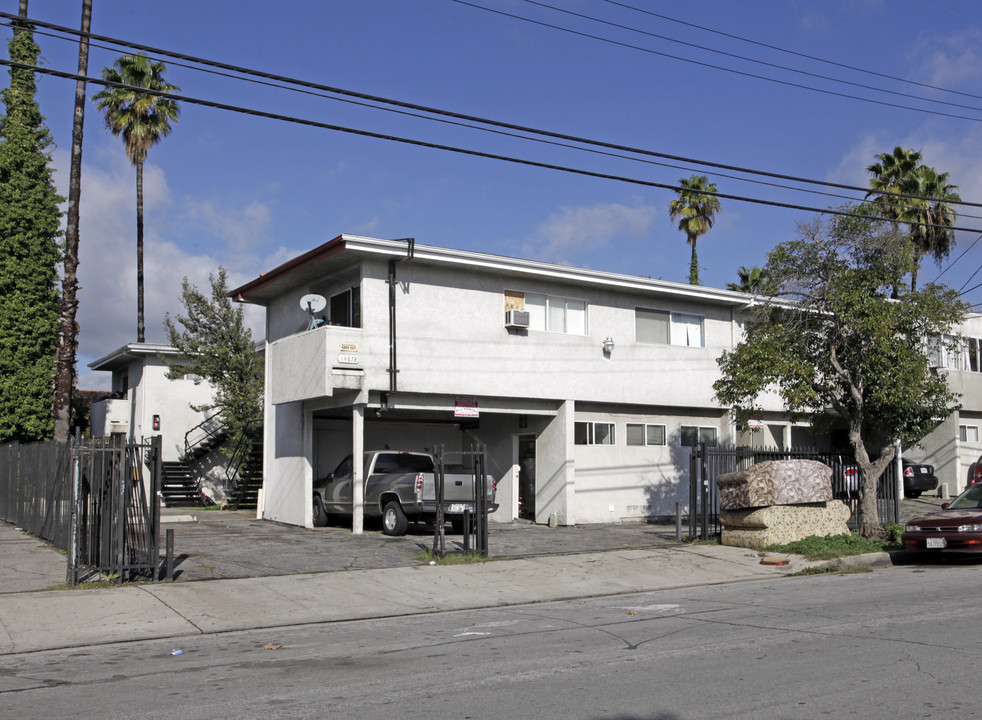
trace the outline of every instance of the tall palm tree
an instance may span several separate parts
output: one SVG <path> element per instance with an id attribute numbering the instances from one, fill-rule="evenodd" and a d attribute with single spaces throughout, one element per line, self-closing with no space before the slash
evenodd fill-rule
<path id="1" fill-rule="evenodd" d="M 771 278 L 766 268 L 755 266 L 748 268 L 742 265 L 737 272 L 739 281 L 738 283 L 731 282 L 726 284 L 726 288 L 730 290 L 757 295 L 771 295 L 775 292 Z"/>
<path id="2" fill-rule="evenodd" d="M 696 244 L 699 237 L 712 228 L 716 214 L 722 210 L 719 201 L 712 193 L 718 192 L 716 186 L 708 181 L 706 176 L 694 175 L 687 179 L 680 179 L 677 198 L 669 203 L 670 219 L 679 220 L 678 227 L 680 231 L 686 234 L 687 242 L 691 248 L 689 283 L 695 285 L 699 284 Z"/>
<path id="3" fill-rule="evenodd" d="M 920 258 L 929 253 L 939 263 L 948 255 L 954 242 L 953 231 L 956 215 L 951 205 L 961 201 L 957 186 L 949 183 L 948 173 L 938 173 L 935 169 L 921 164 L 921 152 L 896 146 L 892 153 L 876 155 L 878 162 L 866 167 L 871 174 L 869 196 L 880 207 L 882 216 L 890 221 L 897 232 L 900 224 L 906 222 L 910 239 L 914 245 L 918 262 L 911 274 L 911 291 L 915 290 Z M 895 197 L 887 193 L 898 193 L 913 197 Z"/>
<path id="4" fill-rule="evenodd" d="M 103 79 L 109 82 L 121 84 L 126 87 L 109 86 L 93 97 L 104 114 L 107 129 L 117 136 L 122 136 L 128 158 L 136 168 L 137 218 L 137 342 L 145 342 L 143 248 L 143 166 L 149 149 L 171 132 L 171 123 L 178 121 L 180 108 L 174 99 L 143 92 L 136 88 L 159 92 L 172 93 L 179 91 L 179 87 L 168 83 L 164 79 L 165 66 L 163 62 L 153 62 L 143 54 L 121 56 L 111 68 L 104 68 L 101 74 Z"/>
<path id="5" fill-rule="evenodd" d="M 896 146 L 892 153 L 882 153 L 875 156 L 878 162 L 869 165 L 866 169 L 872 176 L 869 182 L 870 188 L 866 196 L 879 206 L 881 215 L 890 221 L 896 231 L 902 216 L 906 214 L 913 200 L 909 198 L 891 196 L 889 193 L 905 193 L 904 188 L 908 188 L 918 171 L 922 157 L 919 151 Z"/>
<path id="6" fill-rule="evenodd" d="M 955 238 L 953 228 L 956 218 L 956 212 L 952 209 L 953 204 L 961 201 L 957 186 L 949 183 L 948 173 L 939 173 L 931 167 L 921 166 L 907 189 L 922 199 L 916 199 L 910 208 L 907 219 L 911 224 L 911 237 L 914 242 L 919 261 L 922 256 L 931 255 L 939 265 L 949 254 Z M 912 276 L 911 290 L 916 290 L 917 268 L 915 267 Z"/>

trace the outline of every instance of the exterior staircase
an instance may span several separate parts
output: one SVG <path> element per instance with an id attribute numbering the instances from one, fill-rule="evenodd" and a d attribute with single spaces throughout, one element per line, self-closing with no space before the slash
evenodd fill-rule
<path id="1" fill-rule="evenodd" d="M 262 471 L 263 465 L 263 444 L 261 439 L 255 439 L 245 443 L 237 449 L 230 464 L 228 475 L 229 479 L 226 493 L 229 505 L 235 509 L 256 509 L 258 505 L 258 492 L 263 483 Z M 238 456 L 242 457 L 238 472 L 233 472 Z"/>
<path id="2" fill-rule="evenodd" d="M 165 461 L 161 463 L 162 470 L 161 498 L 165 507 L 195 507 L 203 505 L 201 491 L 197 480 L 188 464 L 182 460 L 176 461 Z"/>

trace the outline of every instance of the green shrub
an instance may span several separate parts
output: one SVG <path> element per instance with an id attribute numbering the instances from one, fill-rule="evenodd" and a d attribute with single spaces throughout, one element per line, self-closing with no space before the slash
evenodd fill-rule
<path id="1" fill-rule="evenodd" d="M 892 549 L 896 549 L 896 543 L 888 540 L 862 538 L 856 533 L 823 537 L 811 536 L 783 545 L 774 545 L 764 548 L 765 551 L 803 555 L 808 560 L 827 560 L 847 556 L 886 551 Z"/>

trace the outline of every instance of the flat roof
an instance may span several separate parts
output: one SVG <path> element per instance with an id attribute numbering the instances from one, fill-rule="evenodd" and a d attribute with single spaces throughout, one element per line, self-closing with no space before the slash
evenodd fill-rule
<path id="1" fill-rule="evenodd" d="M 720 303 L 725 305 L 742 306 L 757 300 L 755 296 L 741 292 L 574 267 L 540 261 L 519 259 L 479 252 L 458 250 L 414 243 L 413 260 L 499 271 L 509 274 L 547 277 L 566 282 L 618 288 Z M 406 257 L 409 246 L 405 240 L 389 240 L 342 234 L 229 292 L 231 299 L 265 306 L 274 298 L 326 274 L 350 259 L 353 254 L 382 256 L 391 259 Z"/>
<path id="2" fill-rule="evenodd" d="M 147 356 L 168 355 L 180 355 L 179 351 L 171 345 L 158 343 L 130 343 L 89 364 L 88 367 L 95 371 L 113 371 L 129 364 L 134 360 Z"/>

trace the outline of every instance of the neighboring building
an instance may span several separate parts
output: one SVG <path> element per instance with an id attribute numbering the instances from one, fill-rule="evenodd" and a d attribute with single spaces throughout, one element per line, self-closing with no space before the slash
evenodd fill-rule
<path id="1" fill-rule="evenodd" d="M 163 358 L 179 363 L 182 355 L 171 345 L 148 343 L 130 343 L 89 364 L 91 370 L 112 372 L 111 397 L 92 404 L 91 410 L 91 434 L 95 438 L 121 435 L 131 442 L 140 442 L 154 435 L 162 436 L 162 461 L 171 464 L 183 461 L 187 442 L 196 443 L 208 432 L 220 430 L 220 422 L 208 420 L 216 411 L 195 411 L 191 406 L 207 405 L 211 402 L 214 392 L 209 382 L 189 375 L 173 380 L 167 378 L 168 367 Z M 200 460 L 192 473 L 212 499 L 220 502 L 223 498 L 223 477 L 227 458 L 222 454 Z"/>
<path id="2" fill-rule="evenodd" d="M 979 430 L 982 423 L 982 315 L 973 313 L 957 329 L 964 341 L 960 352 L 947 352 L 935 348 L 929 355 L 929 364 L 939 372 L 946 372 L 950 389 L 960 394 L 961 407 L 916 447 L 905 449 L 904 456 L 914 461 L 933 464 L 940 482 L 949 494 L 957 494 L 971 481 L 974 465 L 982 453 Z"/>
<path id="3" fill-rule="evenodd" d="M 234 299 L 266 306 L 265 486 L 260 515 L 271 520 L 311 526 L 313 478 L 328 474 L 343 457 L 376 448 L 465 450 L 474 442 L 487 445 L 490 471 L 498 482 L 499 509 L 492 520 L 508 521 L 521 516 L 564 524 L 625 521 L 674 515 L 676 501 L 688 505 L 689 447 L 699 441 L 732 443 L 738 440 L 726 411 L 712 397 L 719 353 L 734 346 L 741 334 L 740 319 L 752 297 L 736 292 L 490 255 L 344 234 L 230 292 Z M 807 428 L 791 428 L 774 397 L 753 444 L 816 445 Z"/>

